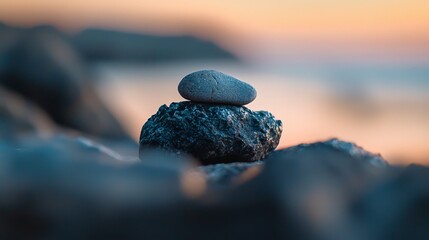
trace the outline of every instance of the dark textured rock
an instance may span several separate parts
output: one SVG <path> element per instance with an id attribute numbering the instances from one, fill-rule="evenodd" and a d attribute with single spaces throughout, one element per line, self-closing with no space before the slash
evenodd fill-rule
<path id="1" fill-rule="evenodd" d="M 405 168 L 395 168 L 392 174 L 381 181 L 372 187 L 359 199 L 351 207 L 352 216 L 358 224 L 355 232 L 363 235 L 360 239 L 376 240 L 381 239 L 397 240 L 404 239 L 428 239 L 429 235 L 429 168 L 422 166 L 412 165 Z"/>
<path id="2" fill-rule="evenodd" d="M 252 86 L 233 77 L 217 71 L 211 70 L 202 70 L 189 74 L 183 78 L 179 84 L 178 89 L 180 95 L 186 99 L 197 102 L 226 104 L 239 105 L 245 105 L 251 102 L 255 99 L 257 94 L 255 89 Z"/>
<path id="3" fill-rule="evenodd" d="M 179 153 L 187 153 L 192 155 L 198 159 L 204 164 L 220 163 L 227 162 L 249 162 L 259 160 L 275 149 L 279 142 L 282 130 L 282 125 L 281 121 L 275 119 L 270 113 L 263 111 L 254 112 L 244 107 L 224 105 L 198 104 L 190 102 L 181 102 L 177 103 L 173 103 L 168 107 L 165 105 L 161 106 L 157 113 L 150 118 L 143 126 L 140 137 L 140 152 L 147 146 L 156 147 Z"/>
<path id="4" fill-rule="evenodd" d="M 113 139 L 119 139 L 130 138 L 126 132 L 102 102 L 96 93 L 94 85 L 89 80 L 86 69 L 75 52 L 68 44 L 61 33 L 50 27 L 38 27 L 33 29 L 22 31 L 17 39 L 2 57 L 0 73 L 0 84 L 11 91 L 19 94 L 27 100 L 32 102 L 46 112 L 49 117 L 61 126 L 96 136 Z"/>

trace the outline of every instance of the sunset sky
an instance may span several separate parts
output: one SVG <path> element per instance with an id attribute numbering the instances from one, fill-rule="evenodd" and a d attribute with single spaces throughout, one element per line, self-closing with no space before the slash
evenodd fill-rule
<path id="1" fill-rule="evenodd" d="M 251 42 L 264 42 L 269 47 L 274 48 L 273 52 L 286 42 L 296 47 L 300 43 L 317 48 L 323 48 L 325 44 L 348 48 L 372 47 L 377 49 L 381 46 L 415 51 L 414 53 L 429 55 L 429 1 L 425 0 L 302 0 L 298 1 L 270 0 L 261 1 L 243 0 L 228 1 L 220 0 L 201 1 L 197 0 L 168 1 L 150 0 L 134 0 L 112 1 L 86 0 L 65 1 L 49 0 L 0 0 L 0 20 L 13 25 L 27 26 L 46 22 L 70 30 L 78 30 L 90 26 L 108 27 L 136 31 L 146 31 L 160 33 L 191 33 L 214 39 L 220 43 L 244 51 L 252 47 Z"/>

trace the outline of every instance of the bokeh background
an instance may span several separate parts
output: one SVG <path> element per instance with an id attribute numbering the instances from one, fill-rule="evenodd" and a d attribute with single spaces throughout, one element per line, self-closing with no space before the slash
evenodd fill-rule
<path id="1" fill-rule="evenodd" d="M 134 0 L 112 1 L 83 0 L 67 1 L 45 0 L 0 0 L 0 65 L 9 61 L 1 53 L 8 50 L 22 31 L 57 31 L 75 53 L 103 101 L 132 137 L 137 141 L 141 126 L 163 104 L 183 100 L 177 92 L 177 83 L 188 73 L 202 69 L 217 69 L 254 85 L 259 95 L 248 107 L 254 110 L 268 110 L 284 122 L 284 131 L 279 148 L 334 137 L 354 142 L 373 152 L 377 152 L 394 164 L 416 163 L 429 164 L 429 1 L 423 0 L 312 0 L 290 1 L 267 0 L 263 1 L 243 0 L 230 1 L 218 0 L 148 1 Z M 60 58 L 67 59 L 69 52 L 46 40 L 47 46 Z M 34 35 L 29 34 L 26 39 L 31 45 Z M 64 61 L 73 67 L 78 63 Z"/>

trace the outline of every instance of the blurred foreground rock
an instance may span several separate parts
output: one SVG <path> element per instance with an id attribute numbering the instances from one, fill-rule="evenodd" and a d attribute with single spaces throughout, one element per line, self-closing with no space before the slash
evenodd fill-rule
<path id="1" fill-rule="evenodd" d="M 415 165 L 404 168 L 398 168 L 388 177 L 369 189 L 367 193 L 352 206 L 352 213 L 358 227 L 358 230 L 362 235 L 364 239 L 374 240 L 379 239 L 390 239 L 394 240 L 405 239 L 428 239 L 429 235 L 429 168 Z"/>
<path id="2" fill-rule="evenodd" d="M 212 185 L 216 187 L 217 186 L 228 186 L 235 183 L 239 183 L 240 177 L 243 178 L 243 174 L 247 172 L 251 173 L 249 178 L 254 176 L 254 175 L 259 173 L 260 170 L 263 166 L 264 161 L 254 161 L 256 162 L 244 163 L 246 162 L 227 163 L 223 163 L 204 166 L 200 166 L 199 169 L 205 174 L 207 179 L 207 183 Z"/>
<path id="3" fill-rule="evenodd" d="M 73 139 L 61 137 L 48 141 L 32 141 L 21 144 L 18 148 L 0 141 L 0 239 L 7 239 L 172 239 L 376 239 L 402 239 L 409 236 L 413 239 L 425 239 L 428 219 L 426 182 L 429 172 L 423 167 L 398 168 L 387 165 L 381 157 L 367 152 L 353 144 L 334 139 L 329 141 L 302 145 L 275 152 L 263 161 L 248 163 L 230 163 L 195 167 L 193 160 L 183 155 L 180 159 L 174 154 L 147 150 L 141 160 L 124 157 L 104 146 L 86 139 Z"/>
<path id="4" fill-rule="evenodd" d="M 245 193 L 250 195 L 257 188 L 264 192 L 266 202 L 262 204 L 276 205 L 280 212 L 281 225 L 283 226 L 280 231 L 282 236 L 293 239 L 349 239 L 354 227 L 351 223 L 347 212 L 349 204 L 362 195 L 366 188 L 386 175 L 390 168 L 380 156 L 369 153 L 354 144 L 333 139 L 328 141 L 310 144 L 304 144 L 274 152 L 266 161 L 265 167 L 261 174 L 247 187 Z"/>
<path id="5" fill-rule="evenodd" d="M 163 219 L 164 214 L 174 214 L 176 206 L 180 205 L 186 195 L 182 192 L 181 178 L 192 165 L 183 159 L 168 159 L 164 153 L 153 154 L 143 162 L 125 159 L 99 144 L 88 144 L 87 140 L 58 137 L 49 141 L 30 141 L 15 145 L 0 142 L 0 231 L 0 239 L 123 239 L 144 234 L 146 227 Z M 150 231 L 162 232 L 159 225 L 158 230 L 154 229 Z"/>

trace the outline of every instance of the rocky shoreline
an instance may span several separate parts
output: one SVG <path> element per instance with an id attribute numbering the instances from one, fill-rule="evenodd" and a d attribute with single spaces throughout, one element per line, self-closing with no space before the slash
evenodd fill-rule
<path id="1" fill-rule="evenodd" d="M 99 100 L 90 81 L 86 81 L 84 69 L 72 54 L 58 62 L 58 52 L 35 40 L 30 46 L 23 41 L 21 47 L 11 50 L 11 60 L 6 70 L 2 68 L 0 96 L 0 199 L 0 239 L 258 239 L 374 239 L 428 239 L 429 168 L 413 165 L 407 167 L 391 166 L 379 155 L 370 153 L 352 143 L 334 139 L 275 150 L 283 130 L 283 123 L 267 111 L 253 111 L 244 106 L 256 98 L 256 89 L 233 77 L 214 71 L 197 72 L 185 77 L 178 90 L 188 101 L 163 105 L 142 127 L 139 145 L 130 139 L 114 117 Z M 65 51 L 69 49 L 56 36 L 42 35 Z M 27 57 L 33 54 L 44 61 L 36 62 Z M 77 63 L 70 69 L 69 61 Z"/>

